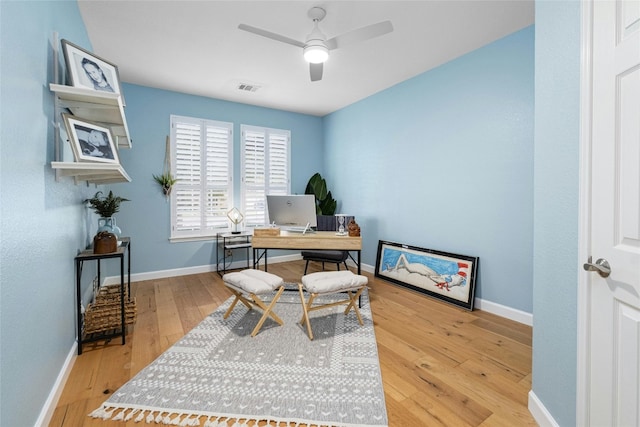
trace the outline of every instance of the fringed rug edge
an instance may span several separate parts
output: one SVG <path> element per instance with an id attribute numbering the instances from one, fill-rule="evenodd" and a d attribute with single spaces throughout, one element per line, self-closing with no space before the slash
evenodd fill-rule
<path id="1" fill-rule="evenodd" d="M 277 427 L 283 423 L 290 427 L 297 427 L 301 425 L 323 427 L 388 427 L 388 424 L 324 424 L 320 421 L 295 419 L 294 418 L 284 419 L 271 417 L 257 418 L 248 418 L 244 415 L 213 413 L 203 411 L 195 412 L 188 412 L 166 408 L 161 409 L 144 407 L 137 405 L 124 405 L 118 406 L 102 405 L 87 416 L 97 419 L 128 422 L 128 421 L 152 423 L 179 426 L 201 426 L 200 418 L 207 417 L 202 427 L 249 427 L 249 421 L 255 426 L 260 422 L 274 423 Z"/>

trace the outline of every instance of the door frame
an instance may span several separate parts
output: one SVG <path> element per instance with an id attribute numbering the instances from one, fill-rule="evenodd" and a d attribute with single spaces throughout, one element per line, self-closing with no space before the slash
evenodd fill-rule
<path id="1" fill-rule="evenodd" d="M 590 342 L 591 326 L 589 310 L 591 295 L 591 279 L 594 277 L 582 268 L 591 253 L 591 212 L 592 172 L 591 168 L 592 154 L 592 104 L 593 96 L 592 73 L 593 59 L 593 0 L 581 1 L 581 23 L 580 46 L 581 51 L 580 78 L 580 126 L 579 149 L 579 194 L 578 243 L 577 314 L 577 336 L 576 425 L 588 426 L 590 418 L 589 408 L 590 394 Z"/>

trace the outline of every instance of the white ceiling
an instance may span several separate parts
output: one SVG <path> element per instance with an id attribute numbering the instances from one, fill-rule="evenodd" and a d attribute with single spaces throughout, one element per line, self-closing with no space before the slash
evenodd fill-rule
<path id="1" fill-rule="evenodd" d="M 123 82 L 284 110 L 323 116 L 449 61 L 532 24 L 534 20 L 534 0 L 486 1 L 303 1 L 152 1 L 79 0 L 79 6 L 95 54 L 117 65 Z M 323 80 L 310 82 L 308 65 L 302 57 L 302 49 L 239 30 L 238 24 L 243 23 L 302 41 L 313 28 L 307 13 L 312 6 L 322 6 L 328 14 L 319 27 L 328 38 L 371 24 L 386 20 L 392 21 L 394 31 L 386 35 L 331 51 L 329 60 L 324 64 Z M 236 88 L 240 82 L 260 86 L 257 92 L 240 91 Z"/>

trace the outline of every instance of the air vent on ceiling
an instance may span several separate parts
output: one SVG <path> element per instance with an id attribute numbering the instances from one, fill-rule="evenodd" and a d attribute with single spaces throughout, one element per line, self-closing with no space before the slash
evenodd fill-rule
<path id="1" fill-rule="evenodd" d="M 241 91 L 248 92 L 254 92 L 258 91 L 261 87 L 261 86 L 253 84 L 247 83 L 240 83 L 237 85 L 237 89 Z"/>

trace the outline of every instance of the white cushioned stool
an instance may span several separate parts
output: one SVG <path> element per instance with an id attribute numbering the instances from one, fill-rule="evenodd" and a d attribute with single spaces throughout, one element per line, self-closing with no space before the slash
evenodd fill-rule
<path id="1" fill-rule="evenodd" d="M 302 283 L 299 284 L 299 290 L 303 308 L 303 316 L 300 323 L 304 326 L 306 324 L 308 334 L 310 339 L 313 340 L 313 335 L 309 319 L 308 312 L 343 304 L 348 304 L 343 314 L 347 315 L 352 308 L 354 310 L 360 325 L 364 325 L 358 307 L 357 300 L 366 287 L 368 280 L 366 276 L 358 275 L 348 271 L 326 271 L 313 273 L 302 276 Z M 325 295 L 346 292 L 348 299 L 320 305 L 312 307 L 315 298 L 321 295 Z M 310 293 L 309 299 L 305 303 L 304 290 Z"/>
<path id="2" fill-rule="evenodd" d="M 256 335 L 268 317 L 272 317 L 280 326 L 284 324 L 283 320 L 275 314 L 272 310 L 284 290 L 284 282 L 282 278 L 273 274 L 259 270 L 249 269 L 243 271 L 227 273 L 223 276 L 224 283 L 236 297 L 223 317 L 227 319 L 239 300 L 250 310 L 255 306 L 263 310 L 263 315 L 251 333 L 252 338 Z M 257 295 L 269 294 L 277 289 L 276 295 L 268 306 Z"/>

